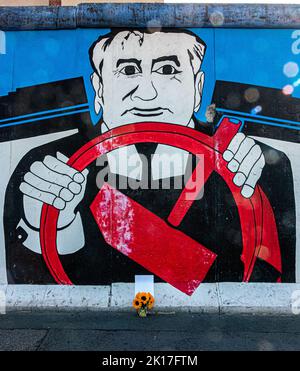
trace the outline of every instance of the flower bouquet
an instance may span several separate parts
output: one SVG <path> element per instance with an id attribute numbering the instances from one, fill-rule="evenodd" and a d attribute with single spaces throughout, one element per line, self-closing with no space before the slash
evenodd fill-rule
<path id="1" fill-rule="evenodd" d="M 133 307 L 136 309 L 138 316 L 142 317 L 146 317 L 148 312 L 148 310 L 150 310 L 153 308 L 154 304 L 154 297 L 149 293 L 144 292 L 141 292 L 137 293 L 133 301 Z"/>

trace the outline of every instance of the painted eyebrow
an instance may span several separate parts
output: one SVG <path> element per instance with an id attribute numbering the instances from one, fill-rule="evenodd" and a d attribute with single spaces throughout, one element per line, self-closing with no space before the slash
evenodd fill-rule
<path id="1" fill-rule="evenodd" d="M 119 65 L 127 63 L 135 63 L 139 68 L 140 70 L 141 66 L 141 60 L 138 60 L 134 58 L 131 58 L 127 59 L 119 59 L 116 64 L 116 67 L 119 67 Z"/>
<path id="2" fill-rule="evenodd" d="M 152 67 L 150 68 L 153 68 L 154 64 L 159 62 L 168 61 L 172 61 L 177 65 L 175 66 L 180 67 L 180 63 L 177 56 L 173 55 L 169 56 L 165 56 L 161 57 L 158 58 L 153 60 L 152 63 Z"/>

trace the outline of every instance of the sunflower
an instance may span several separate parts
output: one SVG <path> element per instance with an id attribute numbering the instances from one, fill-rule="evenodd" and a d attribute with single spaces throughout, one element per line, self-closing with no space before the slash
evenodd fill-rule
<path id="1" fill-rule="evenodd" d="M 150 300 L 154 300 L 154 298 L 151 293 L 148 293 L 149 297 Z"/>
<path id="2" fill-rule="evenodd" d="M 138 309 L 142 307 L 142 303 L 139 299 L 135 298 L 133 301 L 133 307 L 138 310 Z"/>
<path id="3" fill-rule="evenodd" d="M 142 303 L 143 304 L 145 305 L 149 301 L 150 297 L 149 299 L 149 294 L 145 292 L 140 292 L 142 293 L 138 293 L 136 297 L 140 298 L 139 299 Z"/>

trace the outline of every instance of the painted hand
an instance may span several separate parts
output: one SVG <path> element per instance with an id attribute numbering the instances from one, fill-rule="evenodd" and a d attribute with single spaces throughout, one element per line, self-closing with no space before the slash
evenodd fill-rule
<path id="1" fill-rule="evenodd" d="M 246 136 L 242 133 L 237 133 L 233 138 L 223 156 L 224 160 L 228 162 L 227 166 L 230 171 L 236 174 L 233 179 L 234 184 L 240 187 L 242 196 L 246 198 L 250 198 L 254 192 L 256 184 L 260 177 L 265 164 L 265 158 L 259 145 L 252 139 Z"/>
<path id="2" fill-rule="evenodd" d="M 24 180 L 20 185 L 20 190 L 24 195 L 24 209 L 27 219 L 34 219 L 34 225 L 37 225 L 37 211 L 34 218 L 30 217 L 33 213 L 33 209 L 40 211 L 43 203 L 45 203 L 53 206 L 61 211 L 59 218 L 59 226 L 64 226 L 71 222 L 75 217 L 74 210 L 83 198 L 86 186 L 88 171 L 87 169 L 80 173 L 66 164 L 68 158 L 57 151 L 57 157 L 47 155 L 43 161 L 37 161 L 32 164 L 29 171 L 24 175 Z"/>

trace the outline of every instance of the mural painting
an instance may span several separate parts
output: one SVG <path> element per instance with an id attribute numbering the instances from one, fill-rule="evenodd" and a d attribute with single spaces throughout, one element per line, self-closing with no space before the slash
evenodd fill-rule
<path id="1" fill-rule="evenodd" d="M 218 49 L 222 48 L 222 37 L 230 40 L 228 30 L 219 30 L 219 39 L 214 34 L 217 30 L 116 29 L 99 31 L 100 36 L 88 44 L 92 36 L 88 33 L 75 62 L 80 66 L 80 56 L 89 57 L 89 64 L 84 73 L 55 79 L 50 76 L 36 84 L 23 83 L 0 98 L 0 129 L 1 143 L 7 146 L 6 162 L 10 162 L 3 206 L 5 269 L 7 282 L 11 284 L 47 284 L 106 285 L 115 282 L 133 282 L 136 274 L 153 274 L 156 282 L 166 282 L 189 296 L 204 282 L 297 282 L 296 236 L 296 203 L 295 186 L 298 180 L 299 164 L 295 159 L 299 147 L 299 125 L 300 99 L 292 95 L 291 85 L 280 87 L 277 81 L 262 84 L 249 82 L 269 68 L 267 63 L 258 63 L 263 69 L 244 71 L 245 79 L 217 78 L 225 69 L 235 72 L 230 57 L 225 54 L 218 60 Z M 59 70 L 60 56 L 58 50 L 54 55 Z M 257 54 L 269 55 L 267 51 L 258 49 Z M 247 69 L 247 65 L 241 64 L 240 69 Z M 51 50 L 59 47 L 56 41 Z M 52 42 L 45 35 L 44 42 Z"/>

